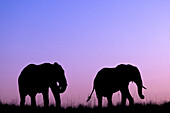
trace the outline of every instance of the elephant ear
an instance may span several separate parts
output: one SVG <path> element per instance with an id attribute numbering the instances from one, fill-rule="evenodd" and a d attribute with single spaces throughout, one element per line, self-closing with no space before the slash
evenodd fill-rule
<path id="1" fill-rule="evenodd" d="M 56 61 L 53 65 L 53 70 L 56 74 L 56 75 L 60 76 L 58 75 L 63 75 L 64 70 L 63 69 L 61 66 L 62 65 L 59 65 Z"/>
<path id="2" fill-rule="evenodd" d="M 127 72 L 128 70 L 128 65 L 122 64 L 121 64 L 116 67 L 116 68 L 119 72 L 123 74 Z"/>
<path id="3" fill-rule="evenodd" d="M 60 65 L 56 62 L 52 65 L 57 66 L 58 66 Z"/>
<path id="4" fill-rule="evenodd" d="M 58 73 L 58 69 L 59 65 L 56 61 L 53 65 L 52 63 L 52 69 L 53 75 L 52 74 L 53 77 L 54 82 L 55 81 L 59 78 L 57 77 Z"/>
<path id="5" fill-rule="evenodd" d="M 55 71 L 60 70 L 61 70 L 61 65 L 59 65 L 56 61 L 53 65 L 53 67 Z"/>
<path id="6" fill-rule="evenodd" d="M 133 66 L 129 64 L 125 65 L 127 64 L 121 64 L 117 66 L 116 69 L 119 74 L 119 75 L 123 76 L 126 81 L 132 81 L 134 77 L 133 76 L 133 72 L 132 72 L 134 67 L 135 66 Z"/>

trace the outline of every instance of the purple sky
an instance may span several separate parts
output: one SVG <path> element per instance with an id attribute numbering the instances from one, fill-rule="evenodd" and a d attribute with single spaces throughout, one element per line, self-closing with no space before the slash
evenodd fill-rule
<path id="1" fill-rule="evenodd" d="M 114 0 L 80 0 L 59 1 L 53 0 L 49 1 L 45 0 L 40 1 L 30 0 L 26 1 L 20 0 L 1 0 L 0 3 L 0 70 L 0 97 L 2 101 L 9 103 L 13 101 L 19 102 L 19 96 L 17 83 L 17 79 L 22 69 L 27 65 L 31 63 L 40 64 L 46 62 L 52 63 L 57 62 L 62 65 L 66 73 L 66 75 L 69 86 L 65 93 L 62 96 L 62 105 L 80 103 L 84 104 L 86 99 L 91 91 L 93 80 L 99 70 L 104 67 L 113 67 L 121 63 L 129 63 L 137 66 L 141 71 L 144 84 L 147 88 L 144 92 L 146 99 L 141 101 L 136 93 L 136 88 L 135 84 L 130 84 L 131 93 L 135 100 L 135 102 L 147 102 L 152 101 L 157 103 L 170 100 L 170 36 L 170 1 L 166 0 L 143 0 L 139 1 L 133 0 L 120 0 L 122 1 Z M 120 102 L 120 96 L 117 92 L 113 95 L 114 103 Z M 94 93 L 92 101 L 96 98 Z M 53 97 L 50 96 L 52 102 Z M 41 96 L 36 97 L 41 99 Z"/>

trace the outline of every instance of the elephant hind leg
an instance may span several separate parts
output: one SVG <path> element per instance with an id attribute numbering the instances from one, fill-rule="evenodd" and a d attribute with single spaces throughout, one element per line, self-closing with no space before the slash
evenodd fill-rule
<path id="1" fill-rule="evenodd" d="M 25 103 L 25 99 L 26 95 L 20 94 L 20 106 L 23 107 Z"/>
<path id="2" fill-rule="evenodd" d="M 110 96 L 107 96 L 108 103 L 108 107 L 112 107 L 113 106 L 112 101 L 112 95 L 108 95 Z"/>
<path id="3" fill-rule="evenodd" d="M 96 90 L 96 94 L 98 101 L 98 107 L 102 107 L 102 95 L 100 95 Z"/>

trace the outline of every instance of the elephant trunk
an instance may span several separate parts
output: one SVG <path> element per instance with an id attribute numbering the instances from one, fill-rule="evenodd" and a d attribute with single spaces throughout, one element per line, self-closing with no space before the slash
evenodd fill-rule
<path id="1" fill-rule="evenodd" d="M 138 86 L 138 94 L 141 99 L 144 99 L 144 95 L 142 93 L 142 86 Z"/>
<path id="2" fill-rule="evenodd" d="M 134 81 L 137 85 L 138 89 L 138 94 L 141 99 L 144 99 L 144 95 L 142 93 L 142 88 L 147 89 L 143 86 L 141 77 L 139 77 L 138 80 Z"/>
<path id="3" fill-rule="evenodd" d="M 60 87 L 59 93 L 62 93 L 66 90 L 67 86 L 68 85 L 63 86 L 65 85 L 61 86 Z"/>
<path id="4" fill-rule="evenodd" d="M 62 93 L 66 90 L 67 86 L 67 82 L 65 78 L 64 80 L 61 80 L 63 81 L 59 83 L 59 87 L 60 87 L 59 93 Z"/>

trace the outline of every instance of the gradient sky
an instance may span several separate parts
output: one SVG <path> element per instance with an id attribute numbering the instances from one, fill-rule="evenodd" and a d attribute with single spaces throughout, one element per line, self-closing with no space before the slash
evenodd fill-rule
<path id="1" fill-rule="evenodd" d="M 62 104 L 67 105 L 81 103 L 85 104 L 85 100 L 91 92 L 93 80 L 99 70 L 104 67 L 113 67 L 121 63 L 129 63 L 138 67 L 141 72 L 144 85 L 148 88 L 144 92 L 146 97 L 145 100 L 140 100 L 136 92 L 136 87 L 134 83 L 130 85 L 131 93 L 135 100 L 135 102 L 148 102 L 150 101 L 159 103 L 166 101 L 170 101 L 170 20 L 170 0 L 127 0 L 80 0 L 61 0 L 63 1 L 53 0 L 49 1 L 45 0 L 38 1 L 32 0 L 0 0 L 0 81 L 0 97 L 3 102 L 19 102 L 19 97 L 17 79 L 22 69 L 27 65 L 31 63 L 40 64 L 46 62 L 52 63 L 57 62 L 62 65 L 66 73 L 66 77 L 68 82 L 68 88 L 64 94 L 62 94 Z M 118 92 L 113 95 L 114 104 L 120 101 L 120 96 Z M 37 98 L 39 103 L 41 103 L 41 98 L 40 94 Z M 92 102 L 96 99 L 95 93 L 94 92 Z M 50 101 L 53 102 L 53 98 L 50 94 Z"/>

